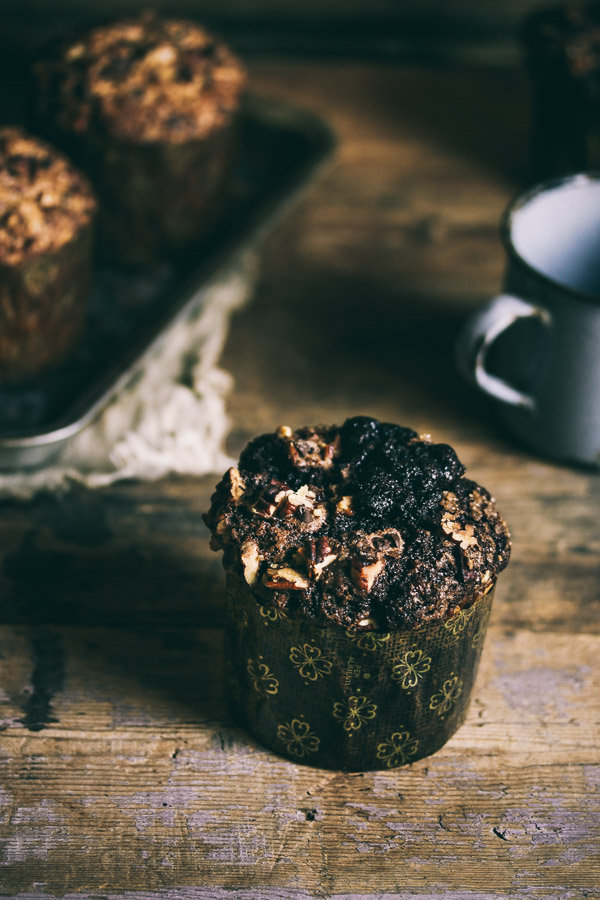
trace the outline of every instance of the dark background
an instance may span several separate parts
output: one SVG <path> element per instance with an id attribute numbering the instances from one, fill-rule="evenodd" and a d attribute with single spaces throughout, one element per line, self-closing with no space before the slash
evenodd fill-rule
<path id="1" fill-rule="evenodd" d="M 198 19 L 224 35 L 238 51 L 246 55 L 291 53 L 431 60 L 466 57 L 478 62 L 515 62 L 519 57 L 516 36 L 520 22 L 527 13 L 546 4 L 537 0 L 211 0 L 143 1 L 93 0 L 83 3 L 76 0 L 3 0 L 0 12 L 0 51 L 4 61 L 24 58 L 37 42 L 56 29 L 137 12 L 151 7 L 171 16 L 180 15 Z"/>

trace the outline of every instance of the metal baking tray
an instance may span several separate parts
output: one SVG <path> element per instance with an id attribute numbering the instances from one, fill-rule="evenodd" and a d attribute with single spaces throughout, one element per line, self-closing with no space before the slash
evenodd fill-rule
<path id="1" fill-rule="evenodd" d="M 242 120 L 240 150 L 224 211 L 210 238 L 204 241 L 187 260 L 178 262 L 176 268 L 164 265 L 134 273 L 102 267 L 94 271 L 88 317 L 82 341 L 74 355 L 64 365 L 27 386 L 0 388 L 0 469 L 12 469 L 39 466 L 49 461 L 73 436 L 94 419 L 116 394 L 134 380 L 146 357 L 158 347 L 174 323 L 196 313 L 203 300 L 201 288 L 243 250 L 257 245 L 288 209 L 333 150 L 336 141 L 327 125 L 314 114 L 266 97 L 248 96 Z"/>

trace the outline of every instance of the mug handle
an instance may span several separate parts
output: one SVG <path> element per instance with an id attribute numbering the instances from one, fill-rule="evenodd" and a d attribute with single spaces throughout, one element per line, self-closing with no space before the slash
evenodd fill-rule
<path id="1" fill-rule="evenodd" d="M 505 404 L 532 410 L 535 406 L 535 399 L 529 394 L 520 391 L 501 378 L 489 373 L 486 368 L 487 351 L 497 338 L 519 320 L 533 318 L 541 322 L 544 326 L 549 327 L 552 321 L 550 313 L 543 307 L 534 305 L 516 296 L 508 294 L 500 294 L 479 310 L 469 319 L 460 334 L 456 346 L 456 350 L 459 367 L 470 381 L 474 381 L 483 392 Z"/>

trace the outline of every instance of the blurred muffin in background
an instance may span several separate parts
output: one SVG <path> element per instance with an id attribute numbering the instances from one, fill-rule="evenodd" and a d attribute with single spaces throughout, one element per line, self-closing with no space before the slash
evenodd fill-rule
<path id="1" fill-rule="evenodd" d="M 25 380 L 62 361 L 74 346 L 84 322 L 91 264 L 92 228 L 96 205 L 90 185 L 62 154 L 46 143 L 14 127 L 2 127 L 0 131 L 0 381 L 5 383 Z"/>
<path id="2" fill-rule="evenodd" d="M 181 20 L 164 20 L 147 13 L 136 19 L 126 20 L 93 29 L 81 36 L 56 42 L 35 67 L 41 117 L 48 134 L 79 163 L 95 185 L 100 199 L 99 236 L 101 255 L 106 258 L 135 265 L 181 253 L 206 234 L 218 216 L 235 149 L 238 114 L 246 76 L 242 65 L 225 45 L 197 24 Z"/>

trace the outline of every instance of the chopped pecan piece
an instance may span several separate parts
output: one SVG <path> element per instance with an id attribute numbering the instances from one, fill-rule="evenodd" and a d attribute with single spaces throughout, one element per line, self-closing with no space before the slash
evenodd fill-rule
<path id="1" fill-rule="evenodd" d="M 299 507 L 305 507 L 312 509 L 317 495 L 306 485 L 302 485 L 297 492 L 290 490 L 283 491 L 275 498 L 279 504 L 278 512 L 285 516 L 294 514 Z"/>
<path id="2" fill-rule="evenodd" d="M 337 558 L 337 554 L 331 553 L 324 557 L 321 561 L 315 563 L 313 567 L 314 575 L 315 579 L 319 578 L 325 568 L 334 562 Z"/>
<path id="3" fill-rule="evenodd" d="M 305 524 L 309 524 L 318 529 L 326 516 L 326 511 L 324 505 L 316 505 L 317 494 L 307 485 L 303 485 L 297 491 L 287 490 L 278 495 L 275 499 L 278 504 L 276 514 L 283 517 L 295 516 Z"/>
<path id="4" fill-rule="evenodd" d="M 336 512 L 339 514 L 354 515 L 354 511 L 352 505 L 352 496 L 348 495 L 345 495 L 337 502 L 336 507 Z"/>
<path id="5" fill-rule="evenodd" d="M 471 546 L 477 546 L 478 542 L 474 534 L 474 526 L 468 523 L 462 531 L 457 532 L 452 535 L 453 539 L 459 542 L 461 549 L 466 551 Z"/>
<path id="6" fill-rule="evenodd" d="M 283 502 L 278 505 L 277 512 L 278 514 L 284 517 L 293 516 L 298 509 L 298 505 L 295 505 L 287 496 L 283 498 Z"/>
<path id="7" fill-rule="evenodd" d="M 316 558 L 316 542 L 310 539 L 305 546 L 298 548 L 294 555 L 295 560 L 301 565 L 305 565 L 310 574 Z"/>
<path id="8" fill-rule="evenodd" d="M 216 520 L 210 542 L 211 549 L 216 550 L 222 549 L 229 541 L 229 524 L 226 514 L 221 514 Z"/>
<path id="9" fill-rule="evenodd" d="M 262 496 L 270 502 L 278 501 L 284 493 L 288 490 L 287 485 L 280 481 L 272 478 L 262 491 Z"/>
<path id="10" fill-rule="evenodd" d="M 458 515 L 460 508 L 456 494 L 452 491 L 443 491 L 441 503 L 442 509 L 445 509 L 449 515 L 444 515 L 444 519 L 450 519 L 457 515 Z"/>
<path id="11" fill-rule="evenodd" d="M 391 558 L 397 558 L 401 556 L 404 546 L 404 541 L 400 532 L 391 526 L 380 531 L 368 535 L 368 539 L 375 550 L 379 553 Z"/>
<path id="12" fill-rule="evenodd" d="M 474 532 L 474 526 L 471 524 L 467 524 L 463 527 L 460 523 L 447 514 L 443 516 L 441 524 L 442 530 L 458 543 L 464 552 L 471 546 L 476 546 L 478 542 Z"/>
<path id="13" fill-rule="evenodd" d="M 454 492 L 448 491 L 444 491 L 442 496 L 441 505 L 447 512 L 452 513 L 456 513 L 458 510 L 458 500 L 457 496 Z"/>
<path id="14" fill-rule="evenodd" d="M 295 555 L 305 564 L 310 578 L 318 580 L 324 569 L 338 558 L 338 554 L 332 550 L 328 540 L 325 536 L 321 536 L 318 540 L 309 540 L 306 545 L 300 548 Z"/>
<path id="15" fill-rule="evenodd" d="M 377 577 L 384 570 L 384 563 L 383 559 L 378 559 L 371 563 L 364 563 L 356 557 L 353 557 L 351 565 L 351 576 L 354 582 L 359 588 L 367 593 L 370 592 Z"/>
<path id="16" fill-rule="evenodd" d="M 277 504 L 269 502 L 262 496 L 259 497 L 251 508 L 251 511 L 262 518 L 271 518 L 277 509 Z"/>
<path id="17" fill-rule="evenodd" d="M 258 545 L 253 540 L 246 540 L 241 547 L 241 559 L 244 569 L 244 578 L 250 586 L 256 582 L 261 559 Z"/>
<path id="18" fill-rule="evenodd" d="M 311 520 L 315 526 L 316 529 L 320 528 L 323 522 L 326 518 L 327 514 L 326 510 L 324 506 L 316 506 L 311 510 L 312 516 Z"/>
<path id="19" fill-rule="evenodd" d="M 290 491 L 283 483 L 273 478 L 263 489 L 250 508 L 252 512 L 264 518 L 271 518 L 276 512 L 280 503 Z"/>
<path id="20" fill-rule="evenodd" d="M 236 467 L 230 467 L 226 475 L 229 479 L 229 485 L 228 485 L 231 497 L 237 503 L 243 496 L 245 489 L 245 483 L 239 471 Z"/>
<path id="21" fill-rule="evenodd" d="M 307 485 L 303 485 L 297 490 L 297 495 L 300 499 L 300 502 L 304 505 L 309 506 L 313 506 L 316 499 L 316 495 L 314 491 Z"/>
<path id="22" fill-rule="evenodd" d="M 299 468 L 320 468 L 327 469 L 332 466 L 334 457 L 339 447 L 339 443 L 328 443 L 321 435 L 314 433 L 310 438 L 297 438 L 295 442 L 291 442 L 288 446 L 288 454 L 293 465 Z"/>
<path id="23" fill-rule="evenodd" d="M 362 631 L 374 631 L 378 630 L 379 626 L 377 621 L 373 616 L 369 616 L 361 619 L 357 622 L 357 628 Z"/>
<path id="24" fill-rule="evenodd" d="M 341 440 L 339 434 L 337 434 L 333 442 L 326 445 L 324 453 L 324 465 L 329 466 L 333 463 L 334 458 L 339 454 L 341 446 Z"/>
<path id="25" fill-rule="evenodd" d="M 274 567 L 269 567 L 262 580 L 266 587 L 277 589 L 302 590 L 308 587 L 309 583 L 308 580 L 295 570 L 289 567 L 276 568 Z"/>

